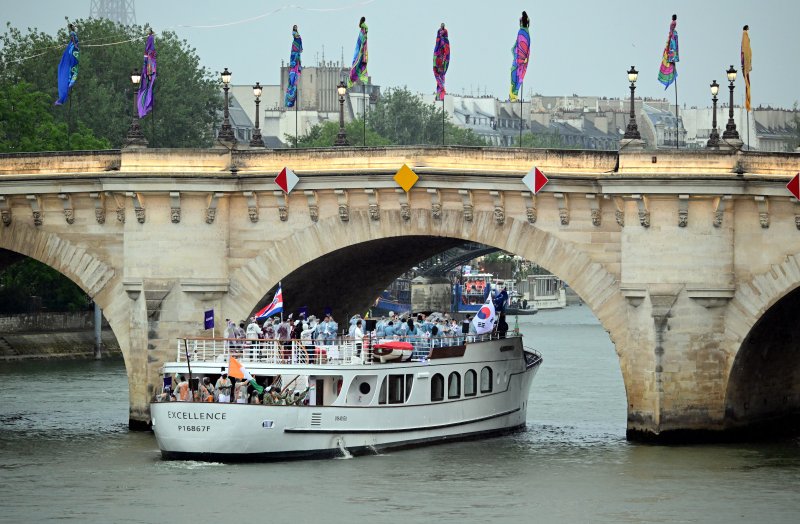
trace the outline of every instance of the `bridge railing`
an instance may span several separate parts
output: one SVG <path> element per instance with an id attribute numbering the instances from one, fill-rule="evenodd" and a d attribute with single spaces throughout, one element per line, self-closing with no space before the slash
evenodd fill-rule
<path id="1" fill-rule="evenodd" d="M 434 349 L 498 339 L 498 333 L 489 333 L 481 335 L 471 334 L 446 337 L 429 336 L 419 337 L 401 337 L 386 339 L 367 337 L 357 341 L 350 337 L 342 337 L 327 340 L 299 339 L 284 340 L 264 339 L 188 338 L 178 338 L 177 343 L 176 362 L 190 362 L 227 364 L 231 356 L 244 363 L 323 365 L 371 364 L 380 356 L 373 346 L 382 343 L 400 340 L 412 344 L 411 360 L 418 361 L 427 360 Z M 508 332 L 507 337 L 518 336 L 514 333 Z M 407 356 L 402 360 L 408 360 Z"/>

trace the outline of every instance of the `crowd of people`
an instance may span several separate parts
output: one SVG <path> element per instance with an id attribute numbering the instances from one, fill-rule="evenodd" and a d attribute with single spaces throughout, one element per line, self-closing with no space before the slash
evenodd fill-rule
<path id="1" fill-rule="evenodd" d="M 243 380 L 232 381 L 224 369 L 219 377 L 213 385 L 209 376 L 198 380 L 194 388 L 184 375 L 177 375 L 168 379 L 156 400 L 160 402 L 205 402 L 276 405 L 308 405 L 310 385 L 303 388 L 292 388 L 294 381 L 285 387 L 281 387 L 280 378 L 265 388 L 256 388 L 249 381 Z"/>

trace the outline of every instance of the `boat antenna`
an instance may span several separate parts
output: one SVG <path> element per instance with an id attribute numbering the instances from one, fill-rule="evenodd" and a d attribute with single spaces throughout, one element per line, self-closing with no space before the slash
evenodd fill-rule
<path id="1" fill-rule="evenodd" d="M 194 394 L 193 396 L 194 391 L 192 387 L 193 379 L 191 367 L 190 360 L 188 345 L 188 340 L 184 339 L 185 352 L 186 356 L 189 376 L 189 388 L 192 393 L 192 399 L 194 399 Z"/>

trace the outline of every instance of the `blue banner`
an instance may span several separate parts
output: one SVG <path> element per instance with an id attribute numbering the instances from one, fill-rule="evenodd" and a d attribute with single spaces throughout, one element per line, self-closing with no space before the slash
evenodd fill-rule
<path id="1" fill-rule="evenodd" d="M 214 328 L 214 311 L 212 308 L 211 310 L 205 311 L 204 318 L 204 329 L 208 330 Z"/>

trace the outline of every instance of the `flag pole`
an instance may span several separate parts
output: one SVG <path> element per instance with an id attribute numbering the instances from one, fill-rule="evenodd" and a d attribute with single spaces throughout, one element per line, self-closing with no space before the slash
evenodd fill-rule
<path id="1" fill-rule="evenodd" d="M 519 141 L 519 147 L 522 148 L 522 126 L 523 100 L 524 90 L 523 92 L 524 87 L 524 83 L 520 82 L 520 118 Z"/>
<path id="2" fill-rule="evenodd" d="M 67 150 L 71 150 L 71 118 L 72 96 L 69 97 L 67 116 Z"/>
<path id="3" fill-rule="evenodd" d="M 363 123 L 363 146 L 366 147 L 366 86 L 365 82 L 362 82 L 362 87 L 363 109 L 362 113 Z"/>
<path id="4" fill-rule="evenodd" d="M 675 63 L 673 63 L 675 68 L 675 76 L 674 85 L 675 89 L 676 119 L 676 149 L 679 149 L 679 116 L 678 99 L 677 76 L 677 67 Z"/>
<path id="5" fill-rule="evenodd" d="M 442 144 L 444 147 L 445 143 L 445 103 L 444 99 L 445 95 L 443 93 L 442 100 Z"/>
<path id="6" fill-rule="evenodd" d="M 298 149 L 299 133 L 298 119 L 299 99 L 299 86 L 297 86 L 296 89 L 295 111 L 296 119 L 296 133 L 295 148 Z"/>
<path id="7" fill-rule="evenodd" d="M 189 376 L 189 388 L 192 393 L 195 391 L 192 389 L 192 385 L 193 379 L 190 361 L 189 351 L 188 346 L 188 340 L 184 338 L 185 352 L 187 360 L 187 364 Z"/>

